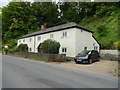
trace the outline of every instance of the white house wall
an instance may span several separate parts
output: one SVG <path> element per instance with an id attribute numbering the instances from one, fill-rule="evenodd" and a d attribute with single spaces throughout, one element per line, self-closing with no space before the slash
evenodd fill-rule
<path id="1" fill-rule="evenodd" d="M 34 52 L 34 36 L 30 36 L 32 37 L 24 38 L 18 40 L 18 47 L 21 43 L 26 44 L 28 45 L 28 50 L 29 52 Z M 30 43 L 30 38 L 31 38 L 31 42 Z M 22 41 L 25 40 L 25 42 Z M 20 40 L 21 42 L 22 43 L 19 42 Z M 30 50 L 31 47 L 31 51 Z"/>
<path id="2" fill-rule="evenodd" d="M 98 47 L 97 51 L 99 51 L 99 45 L 96 40 L 92 37 L 92 33 L 86 31 L 76 28 L 76 48 L 75 52 L 76 50 L 76 55 L 82 51 L 83 51 L 86 46 L 87 48 L 87 50 L 94 50 L 94 46 L 97 46 Z"/>
<path id="3" fill-rule="evenodd" d="M 37 49 L 40 43 L 43 43 L 45 40 L 50 39 L 50 34 L 53 34 L 53 40 L 55 40 L 60 43 L 61 47 L 60 46 L 59 54 L 66 54 L 66 56 L 73 57 L 74 57 L 80 52 L 84 50 L 84 47 L 87 47 L 87 49 L 92 50 L 93 50 L 95 45 L 96 46 L 98 47 L 98 52 L 99 50 L 99 45 L 96 41 L 92 36 L 92 33 L 82 30 L 81 30 L 77 28 L 69 28 L 71 29 L 62 30 L 54 32 L 52 32 L 44 34 L 33 36 L 25 38 L 20 39 L 18 40 L 18 45 L 22 44 L 21 43 L 26 44 L 28 45 L 29 49 L 28 51 L 31 52 L 33 52 L 38 53 L 38 49 Z M 67 31 L 67 37 L 62 37 L 62 32 L 64 32 Z M 67 52 L 65 53 L 62 52 L 62 48 L 67 48 Z M 41 39 L 41 40 L 38 41 L 38 38 L 40 35 Z M 30 43 L 30 39 L 31 37 L 32 41 Z M 19 40 L 21 40 L 21 42 L 20 44 Z M 25 42 L 22 41 L 25 39 Z M 31 51 L 30 50 L 31 47 Z"/>
<path id="4" fill-rule="evenodd" d="M 19 46 L 22 42 L 23 44 L 27 44 L 29 48 L 33 48 L 31 49 L 33 50 L 28 52 L 33 52 L 38 53 L 38 49 L 37 49 L 40 43 L 43 43 L 45 40 L 50 39 L 50 34 L 53 34 L 53 40 L 55 40 L 60 43 L 61 47 L 60 46 L 59 54 L 66 54 L 66 56 L 74 57 L 75 53 L 75 28 L 71 28 L 71 29 L 62 30 L 54 32 L 43 34 L 35 36 L 25 38 L 21 39 L 18 40 L 18 44 Z M 64 32 L 67 31 L 67 37 L 62 37 L 62 32 Z M 67 52 L 65 53 L 62 52 L 62 48 L 67 48 Z M 38 38 L 40 35 L 41 39 L 41 40 L 38 41 Z M 30 38 L 32 38 L 32 42 L 29 41 Z M 19 44 L 19 40 L 21 40 L 21 43 L 20 43 Z M 25 42 L 23 42 L 23 39 L 25 39 Z M 34 49 L 34 45 L 35 43 L 35 48 Z M 35 42 L 34 41 L 35 39 Z"/>
<path id="5" fill-rule="evenodd" d="M 75 50 L 75 43 L 74 45 L 75 41 L 75 31 L 73 27 L 72 29 L 68 29 L 60 31 L 48 33 L 39 35 L 36 36 L 36 46 L 35 52 L 38 52 L 37 48 L 41 42 L 42 44 L 44 40 L 50 39 L 50 34 L 53 34 L 53 40 L 55 40 L 60 43 L 61 46 L 59 52 L 61 54 L 65 54 L 62 52 L 62 48 L 67 48 L 67 52 L 65 53 L 67 57 L 68 56 L 74 56 Z M 64 32 L 67 31 L 67 37 L 62 37 L 62 32 Z M 40 35 L 41 36 L 41 40 L 39 42 L 37 39 Z"/>

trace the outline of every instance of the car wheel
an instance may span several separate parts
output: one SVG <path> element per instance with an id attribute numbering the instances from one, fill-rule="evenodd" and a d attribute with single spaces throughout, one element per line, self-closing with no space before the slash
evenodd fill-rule
<path id="1" fill-rule="evenodd" d="M 90 58 L 89 60 L 89 64 L 92 64 L 92 60 Z"/>

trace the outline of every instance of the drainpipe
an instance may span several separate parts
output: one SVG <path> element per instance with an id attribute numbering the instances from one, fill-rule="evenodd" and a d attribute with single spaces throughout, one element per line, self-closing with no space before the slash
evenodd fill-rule
<path id="1" fill-rule="evenodd" d="M 36 36 L 34 36 L 34 54 L 35 52 L 35 47 L 36 43 L 35 45 L 36 40 Z"/>

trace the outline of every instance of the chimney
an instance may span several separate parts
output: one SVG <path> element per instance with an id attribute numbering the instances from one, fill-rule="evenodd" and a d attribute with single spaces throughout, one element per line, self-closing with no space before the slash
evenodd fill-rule
<path id="1" fill-rule="evenodd" d="M 41 29 L 43 30 L 47 28 L 47 26 L 45 22 L 44 25 L 41 25 Z"/>

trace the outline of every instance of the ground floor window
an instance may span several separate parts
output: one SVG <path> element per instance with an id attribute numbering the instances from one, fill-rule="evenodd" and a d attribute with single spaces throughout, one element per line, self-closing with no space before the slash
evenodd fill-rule
<path id="1" fill-rule="evenodd" d="M 84 50 L 87 50 L 87 47 L 84 47 Z"/>
<path id="2" fill-rule="evenodd" d="M 30 53 L 32 50 L 32 48 L 29 48 Z"/>
<path id="3" fill-rule="evenodd" d="M 98 50 L 98 47 L 96 46 L 94 46 L 94 50 Z"/>
<path id="4" fill-rule="evenodd" d="M 67 52 L 67 48 L 63 47 L 65 48 L 62 48 L 62 52 L 65 53 Z"/>

